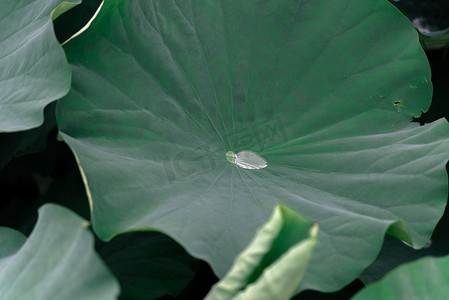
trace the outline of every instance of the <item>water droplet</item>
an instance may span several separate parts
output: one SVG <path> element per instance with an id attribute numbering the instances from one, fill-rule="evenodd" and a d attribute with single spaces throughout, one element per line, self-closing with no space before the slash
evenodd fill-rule
<path id="1" fill-rule="evenodd" d="M 241 151 L 236 154 L 229 150 L 226 154 L 226 158 L 229 162 L 234 164 L 242 168 L 247 169 L 262 169 L 266 167 L 267 167 L 267 162 L 263 157 L 256 153 L 252 151 L 246 150 L 242 150 L 244 151 Z"/>

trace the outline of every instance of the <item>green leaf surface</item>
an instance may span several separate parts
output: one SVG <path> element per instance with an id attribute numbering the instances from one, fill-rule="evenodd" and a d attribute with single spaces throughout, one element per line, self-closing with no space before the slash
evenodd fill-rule
<path id="1" fill-rule="evenodd" d="M 447 160 L 449 127 L 444 119 L 422 127 L 409 121 L 428 107 L 432 91 L 429 67 L 415 31 L 406 18 L 385 1 L 325 0 L 303 1 L 278 0 L 260 1 L 193 1 L 108 0 L 89 29 L 64 46 L 73 70 L 73 85 L 69 95 L 57 103 L 57 118 L 62 136 L 77 156 L 91 203 L 93 228 L 101 238 L 107 240 L 122 232 L 139 229 L 158 229 L 174 238 L 192 254 L 210 263 L 217 274 L 223 277 L 236 255 L 250 242 L 258 227 L 267 221 L 275 205 L 280 201 L 320 225 L 319 239 L 300 289 L 337 290 L 360 274 L 376 257 L 387 231 L 420 247 L 426 243 L 443 211 L 447 194 L 447 177 L 444 166 Z M 257 168 L 247 168 L 229 160 L 228 151 L 258 154 Z"/>
<path id="2" fill-rule="evenodd" d="M 213 286 L 210 292 L 205 299 L 210 300 L 243 299 L 290 299 L 299 285 L 305 273 L 313 249 L 316 243 L 316 238 L 318 231 L 318 225 L 307 220 L 284 205 L 277 205 L 271 218 L 256 234 L 253 240 L 241 254 L 236 259 L 231 269 L 220 282 Z"/>
<path id="3" fill-rule="evenodd" d="M 437 55 L 431 61 L 432 79 L 432 83 L 434 88 L 431 106 L 430 106 L 429 110 L 424 113 L 418 118 L 415 120 L 423 124 L 426 123 L 430 123 L 440 118 L 444 117 L 449 121 L 449 87 L 447 83 L 449 82 L 449 62 L 447 58 L 447 52 L 442 50 L 440 51 L 432 52 Z"/>
<path id="4" fill-rule="evenodd" d="M 94 300 L 113 299 L 118 296 L 119 288 L 117 282 L 109 272 L 94 251 L 93 246 L 93 238 L 83 224 L 85 221 L 64 208 L 49 204 L 42 207 L 39 211 L 39 220 L 34 230 L 26 241 L 22 234 L 8 228 L 0 228 L 0 240 L 2 247 L 0 259 L 0 300 L 7 300 L 39 300 L 60 299 L 69 300 L 90 299 Z"/>
<path id="5" fill-rule="evenodd" d="M 414 262 L 403 265 L 393 271 L 380 281 L 370 285 L 363 289 L 352 298 L 352 300 L 384 299 L 387 300 L 408 299 L 431 300 L 447 299 L 449 292 L 449 256 L 440 258 L 426 257 Z"/>
<path id="6" fill-rule="evenodd" d="M 446 211 L 434 231 L 431 238 L 421 250 L 414 249 L 397 239 L 386 235 L 382 249 L 375 261 L 361 274 L 361 278 L 365 284 L 368 284 L 376 281 L 382 278 L 389 272 L 403 263 L 412 261 L 427 256 L 444 256 L 449 254 L 449 235 L 447 234 L 449 229 L 449 207 L 446 207 Z"/>
<path id="7" fill-rule="evenodd" d="M 49 103 L 65 95 L 70 88 L 71 72 L 63 51 L 54 34 L 51 13 L 58 5 L 68 1 L 54 0 L 1 0 L 0 5 L 0 56 L 0 131 L 10 132 L 30 129 L 41 125 L 43 121 L 43 109 Z M 73 3 L 79 3 L 79 0 L 74 0 Z"/>
<path id="8" fill-rule="evenodd" d="M 1 260 L 8 256 L 12 255 L 19 250 L 26 241 L 26 237 L 21 233 L 13 229 L 5 227 L 0 227 L 0 242 L 2 246 L 0 248 L 0 263 L 1 265 Z"/>
<path id="9" fill-rule="evenodd" d="M 165 295 L 169 295 L 176 297 L 187 285 L 194 277 L 198 261 L 187 254 L 185 250 L 178 244 L 167 236 L 157 232 L 133 232 L 117 236 L 113 240 L 98 246 L 98 252 L 120 283 L 121 289 L 120 299 L 147 300 L 156 299 Z"/>

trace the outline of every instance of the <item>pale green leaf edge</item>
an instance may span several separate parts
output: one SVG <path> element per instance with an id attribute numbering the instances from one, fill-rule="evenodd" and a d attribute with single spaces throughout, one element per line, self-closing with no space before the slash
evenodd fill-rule
<path id="1" fill-rule="evenodd" d="M 0 300 L 13 300 L 17 299 L 28 300 L 60 299 L 61 293 L 71 297 L 65 299 L 76 299 L 77 295 L 69 294 L 74 291 L 85 299 L 102 300 L 117 299 L 120 291 L 119 283 L 108 269 L 94 249 L 94 239 L 92 233 L 87 229 L 89 222 L 83 219 L 68 209 L 55 204 L 45 204 L 39 210 L 39 218 L 30 236 L 26 238 L 23 234 L 13 229 L 5 227 L 0 227 L 0 242 L 3 248 L 0 252 Z M 73 286 L 60 286 L 59 280 L 65 281 L 82 271 L 86 273 L 85 278 L 73 281 Z M 49 250 L 62 244 L 69 247 L 67 252 L 56 254 Z M 68 260 L 79 261 L 79 264 L 70 269 L 66 267 L 61 269 Z M 75 256 L 83 247 L 84 256 Z M 56 291 L 59 295 L 48 294 Z M 67 276 L 59 276 L 64 273 Z"/>
<path id="2" fill-rule="evenodd" d="M 53 20 L 54 20 L 67 11 L 78 5 L 82 3 L 82 0 L 73 0 L 71 1 L 64 1 L 61 3 L 54 9 L 53 10 L 50 15 L 52 19 Z"/>
<path id="3" fill-rule="evenodd" d="M 305 239 L 288 249 L 280 258 L 270 265 L 266 267 L 261 275 L 255 282 L 249 283 L 250 277 L 256 269 L 262 262 L 264 257 L 270 250 L 285 224 L 286 213 L 297 218 L 305 219 L 284 205 L 277 205 L 269 221 L 262 226 L 256 234 L 252 242 L 236 258 L 233 265 L 228 273 L 221 281 L 214 285 L 204 300 L 247 299 L 288 299 L 293 296 L 301 281 L 304 276 L 313 249 L 317 242 L 318 228 L 318 224 L 304 223 L 304 226 L 309 227 L 309 238 Z"/>

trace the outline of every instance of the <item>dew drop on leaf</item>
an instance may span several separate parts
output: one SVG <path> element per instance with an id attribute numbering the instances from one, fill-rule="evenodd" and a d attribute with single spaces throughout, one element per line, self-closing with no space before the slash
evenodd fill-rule
<path id="1" fill-rule="evenodd" d="M 267 166 L 267 162 L 263 157 L 256 153 L 252 151 L 248 150 L 244 150 L 236 154 L 229 150 L 226 154 L 226 159 L 230 162 L 242 168 L 247 169 L 262 169 L 266 167 Z"/>

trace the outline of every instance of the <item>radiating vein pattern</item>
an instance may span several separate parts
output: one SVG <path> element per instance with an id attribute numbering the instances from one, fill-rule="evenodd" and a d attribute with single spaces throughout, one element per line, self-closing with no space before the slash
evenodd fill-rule
<path id="1" fill-rule="evenodd" d="M 423 127 L 409 121 L 429 106 L 431 94 L 430 71 L 414 30 L 405 18 L 385 1 L 327 0 L 111 0 L 106 2 L 89 30 L 66 44 L 66 52 L 73 69 L 72 92 L 58 103 L 57 118 L 63 138 L 78 155 L 92 194 L 92 222 L 95 231 L 103 240 L 132 229 L 158 229 L 170 235 L 192 254 L 209 262 L 218 275 L 223 275 L 230 266 L 234 256 L 246 246 L 259 226 L 264 223 L 277 203 L 283 203 L 320 225 L 319 241 L 300 289 L 335 290 L 354 279 L 375 257 L 389 228 L 418 247 L 425 244 L 443 211 L 447 194 L 447 176 L 444 168 L 449 150 L 447 121 L 441 120 Z"/>

